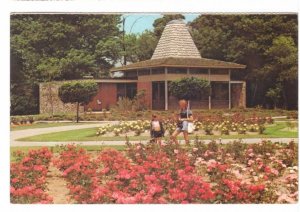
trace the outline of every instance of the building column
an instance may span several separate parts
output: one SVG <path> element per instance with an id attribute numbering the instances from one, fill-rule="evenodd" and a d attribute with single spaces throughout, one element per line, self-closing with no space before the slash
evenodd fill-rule
<path id="1" fill-rule="evenodd" d="M 165 69 L 165 110 L 168 110 L 168 87 L 167 76 L 167 71 L 168 73 L 167 68 L 166 66 Z"/>
<path id="2" fill-rule="evenodd" d="M 229 83 L 228 87 L 229 91 L 229 102 L 228 106 L 230 110 L 231 108 L 231 71 L 229 68 L 229 80 L 228 85 Z"/>
<path id="3" fill-rule="evenodd" d="M 208 75 L 209 79 L 210 86 L 209 95 L 209 100 L 208 98 L 209 102 L 208 104 L 210 105 L 208 105 L 209 111 L 211 108 L 211 93 L 212 89 L 211 84 L 211 71 L 212 70 L 208 69 L 208 73 L 209 77 Z"/>
<path id="4" fill-rule="evenodd" d="M 242 85 L 242 89 L 243 99 L 243 103 L 242 105 L 245 109 L 246 107 L 246 81 L 244 81 Z"/>

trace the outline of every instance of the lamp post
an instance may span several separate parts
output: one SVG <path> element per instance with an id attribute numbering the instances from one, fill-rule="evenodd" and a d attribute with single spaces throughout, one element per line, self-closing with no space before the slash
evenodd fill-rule
<path id="1" fill-rule="evenodd" d="M 129 15 L 127 16 L 123 16 L 122 23 L 122 33 L 123 49 L 124 53 L 123 58 L 124 56 L 123 61 L 123 65 L 126 65 L 127 63 L 126 50 L 125 35 L 125 30 L 126 18 L 130 16 Z M 130 28 L 129 34 L 130 34 L 132 30 L 134 25 L 136 24 L 138 20 L 144 17 L 145 16 L 141 16 L 141 17 L 136 18 L 134 22 L 132 24 Z"/>

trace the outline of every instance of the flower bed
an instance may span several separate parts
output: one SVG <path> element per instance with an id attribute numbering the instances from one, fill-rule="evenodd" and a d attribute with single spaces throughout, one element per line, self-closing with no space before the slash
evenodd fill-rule
<path id="1" fill-rule="evenodd" d="M 236 114 L 229 117 L 219 115 L 209 116 L 199 116 L 194 115 L 194 122 L 195 130 L 194 134 L 199 135 L 204 135 L 223 134 L 227 135 L 236 133 L 241 134 L 251 133 L 262 134 L 265 129 L 265 124 L 269 124 L 273 123 L 272 117 L 259 117 L 255 116 L 248 118 L 246 118 L 240 114 Z M 129 134 L 137 136 L 150 130 L 150 120 L 136 120 L 138 121 L 126 122 L 121 122 L 120 124 L 111 126 L 109 125 L 102 127 L 97 130 L 96 135 L 101 136 L 105 135 L 118 136 L 121 134 Z M 163 121 L 163 125 L 169 135 L 176 129 L 176 121 L 172 118 L 168 118 Z"/>
<path id="2" fill-rule="evenodd" d="M 194 146 L 183 147 L 167 144 L 160 148 L 154 144 L 144 145 L 140 144 L 134 145 L 128 144 L 125 152 L 112 149 L 106 149 L 92 156 L 82 149 L 72 145 L 63 146 L 59 155 L 54 162 L 67 181 L 71 196 L 77 203 L 187 203 L 289 203 L 297 201 L 298 192 L 297 145 L 293 142 L 286 144 L 275 144 L 268 141 L 264 141 L 258 144 L 245 144 L 237 141 L 225 145 L 219 144 L 213 141 L 208 144 L 197 141 Z"/>
<path id="3" fill-rule="evenodd" d="M 11 203 L 27 203 L 52 203 L 52 199 L 46 192 L 46 177 L 48 169 L 52 154 L 47 148 L 43 148 L 38 150 L 30 150 L 27 155 L 19 151 L 15 153 L 16 159 L 16 163 L 11 163 L 10 174 L 10 189 Z"/>

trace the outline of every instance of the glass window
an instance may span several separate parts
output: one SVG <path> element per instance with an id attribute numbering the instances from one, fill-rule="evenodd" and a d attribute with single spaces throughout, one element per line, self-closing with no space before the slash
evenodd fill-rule
<path id="1" fill-rule="evenodd" d="M 168 68 L 168 74 L 187 74 L 187 68 L 177 68 L 172 67 Z"/>
<path id="2" fill-rule="evenodd" d="M 118 83 L 117 86 L 117 100 L 126 96 L 126 91 L 125 84 L 123 83 Z"/>
<path id="3" fill-rule="evenodd" d="M 229 70 L 227 69 L 211 69 L 211 74 L 214 75 L 212 74 L 221 75 L 225 75 L 229 74 Z"/>
<path id="4" fill-rule="evenodd" d="M 191 73 L 189 74 L 208 74 L 208 69 L 194 68 L 190 68 L 189 72 Z"/>
<path id="5" fill-rule="evenodd" d="M 150 75 L 150 70 L 148 69 L 141 69 L 143 70 L 138 70 L 138 75 L 141 76 L 146 75 Z"/>
<path id="6" fill-rule="evenodd" d="M 163 68 L 153 68 L 152 71 L 152 75 L 160 74 L 164 74 L 165 73 L 165 69 Z"/>
<path id="7" fill-rule="evenodd" d="M 136 96 L 137 90 L 137 84 L 135 83 L 118 83 L 117 86 L 117 100 L 121 98 L 128 97 L 126 98 L 132 99 Z"/>
<path id="8" fill-rule="evenodd" d="M 212 95 L 211 95 L 213 99 L 218 100 L 228 100 L 229 96 L 229 90 L 228 83 L 222 82 L 213 82 L 212 85 Z"/>
<path id="9" fill-rule="evenodd" d="M 126 74 L 126 78 L 136 78 L 137 76 L 137 71 L 136 70 L 134 71 L 129 71 L 125 72 Z"/>
<path id="10" fill-rule="evenodd" d="M 165 82 L 163 81 L 154 81 L 156 82 L 152 82 L 152 108 L 155 110 L 160 110 L 164 109 L 165 105 Z"/>

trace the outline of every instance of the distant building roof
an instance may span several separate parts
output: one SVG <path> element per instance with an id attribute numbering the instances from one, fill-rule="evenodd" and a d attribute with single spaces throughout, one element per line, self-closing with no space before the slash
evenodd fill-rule
<path id="1" fill-rule="evenodd" d="M 245 65 L 217 60 L 202 58 L 200 53 L 196 46 L 188 29 L 183 20 L 173 20 L 168 23 L 165 28 L 154 52 L 151 59 L 126 65 L 124 66 L 111 68 L 112 72 L 129 70 L 150 68 L 159 67 L 176 67 L 215 68 L 239 69 L 243 69 L 246 67 Z"/>
<path id="2" fill-rule="evenodd" d="M 169 58 L 165 58 L 153 59 L 139 62 L 120 67 L 112 68 L 111 71 L 120 71 L 136 69 L 150 68 L 159 67 L 188 67 L 193 68 L 191 67 L 200 68 L 221 68 L 240 69 L 244 69 L 245 65 L 217 60 L 202 58 L 193 58 L 167 57 Z"/>
<path id="3" fill-rule="evenodd" d="M 160 58 L 173 57 L 196 58 L 201 58 L 200 52 L 197 48 L 187 27 L 183 20 L 174 20 L 170 22 L 169 22 L 164 29 L 160 39 L 151 59 L 156 59 Z"/>

